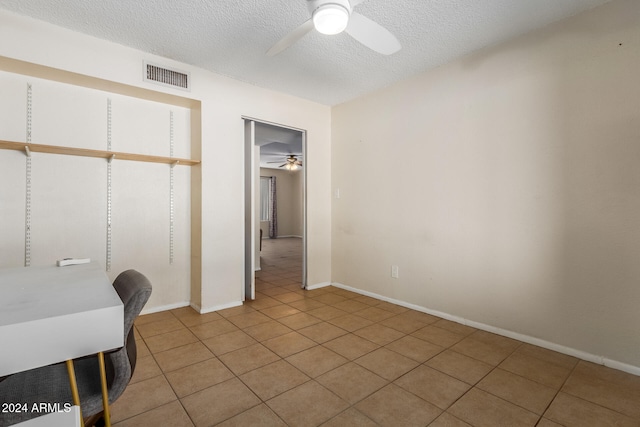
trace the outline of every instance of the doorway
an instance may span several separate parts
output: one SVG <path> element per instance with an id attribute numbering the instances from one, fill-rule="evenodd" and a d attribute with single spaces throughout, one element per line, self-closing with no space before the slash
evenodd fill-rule
<path id="1" fill-rule="evenodd" d="M 260 271 L 262 236 L 265 243 L 270 242 L 265 258 L 271 261 L 286 255 L 293 263 L 297 259 L 301 266 L 293 279 L 298 282 L 301 288 L 305 288 L 307 283 L 307 235 L 306 200 L 306 132 L 301 129 L 247 117 L 241 117 L 244 121 L 244 135 L 245 153 L 244 176 L 245 227 L 244 238 L 245 255 L 244 270 L 243 300 L 252 300 L 256 298 L 256 271 Z M 267 178 L 270 199 L 261 198 L 261 187 L 265 189 L 265 181 L 260 178 Z M 283 239 L 298 239 L 292 244 L 286 244 Z M 300 249 L 301 253 L 297 254 L 291 252 L 291 247 Z M 285 251 L 280 255 L 273 252 L 279 250 Z"/>

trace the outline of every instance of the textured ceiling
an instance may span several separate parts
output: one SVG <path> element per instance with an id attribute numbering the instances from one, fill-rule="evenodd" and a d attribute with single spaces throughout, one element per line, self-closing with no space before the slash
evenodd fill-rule
<path id="1" fill-rule="evenodd" d="M 0 0 L 0 7 L 74 30 L 196 66 L 243 81 L 328 105 L 338 104 L 452 60 L 486 46 L 493 45 L 607 2 L 602 0 L 368 0 L 356 6 L 355 10 L 382 25 L 396 35 L 403 47 L 401 51 L 389 56 L 380 55 L 363 46 L 344 33 L 334 36 L 327 36 L 312 32 L 290 48 L 271 58 L 264 54 L 273 44 L 310 17 L 304 0 Z"/>

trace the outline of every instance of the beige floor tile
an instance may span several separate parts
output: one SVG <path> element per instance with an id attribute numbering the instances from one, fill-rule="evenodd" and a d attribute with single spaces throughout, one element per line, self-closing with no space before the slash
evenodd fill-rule
<path id="1" fill-rule="evenodd" d="M 171 315 L 172 316 L 164 319 L 151 322 L 142 323 L 138 323 L 136 326 L 138 331 L 142 337 L 146 339 L 153 336 L 162 334 L 186 328 L 175 316 Z"/>
<path id="2" fill-rule="evenodd" d="M 278 322 L 274 320 L 269 320 L 269 321 L 248 327 L 244 328 L 243 331 L 247 334 L 251 336 L 256 340 L 261 342 L 282 335 L 286 334 L 293 331 L 291 329 Z"/>
<path id="3" fill-rule="evenodd" d="M 359 411 L 352 407 L 341 413 L 328 421 L 321 426 L 324 427 L 375 427 L 379 425 Z"/>
<path id="4" fill-rule="evenodd" d="M 245 314 L 253 312 L 257 310 L 254 306 L 255 301 L 251 301 L 247 303 L 239 306 L 237 306 L 217 311 L 215 312 L 225 318 L 236 316 L 241 314 Z"/>
<path id="5" fill-rule="evenodd" d="M 272 318 L 273 319 L 277 319 L 283 317 L 289 316 L 301 312 L 299 310 L 286 304 L 282 304 L 274 306 L 259 310 L 264 314 Z"/>
<path id="6" fill-rule="evenodd" d="M 388 381 L 376 375 L 364 368 L 354 363 L 350 362 L 326 373 L 316 378 L 318 382 L 352 405 L 358 402 L 388 384 Z"/>
<path id="7" fill-rule="evenodd" d="M 543 385 L 512 373 L 498 368 L 490 373 L 479 382 L 476 387 L 524 408 L 541 416 L 556 395 L 557 390 Z"/>
<path id="8" fill-rule="evenodd" d="M 239 378 L 257 395 L 264 401 L 268 400 L 276 396 L 308 381 L 310 378 L 292 365 L 284 360 L 280 360 L 256 369 L 240 376 Z"/>
<path id="9" fill-rule="evenodd" d="M 216 358 L 213 358 L 167 373 L 166 377 L 176 394 L 180 398 L 225 381 L 234 377 L 233 373 L 221 362 Z"/>
<path id="10" fill-rule="evenodd" d="M 364 295 L 361 295 L 352 299 L 356 301 L 362 302 L 368 305 L 369 306 L 375 306 L 381 304 L 381 300 Z"/>
<path id="11" fill-rule="evenodd" d="M 154 356 L 162 371 L 166 373 L 192 364 L 206 360 L 215 356 L 200 342 L 189 344 L 159 353 Z"/>
<path id="12" fill-rule="evenodd" d="M 150 356 L 151 354 L 142 337 L 137 337 L 138 334 L 136 334 L 136 339 L 137 357 L 141 357 Z"/>
<path id="13" fill-rule="evenodd" d="M 393 384 L 390 384 L 362 401 L 355 405 L 355 408 L 374 421 L 379 425 L 393 427 L 426 426 L 440 415 L 441 410 L 429 403 Z"/>
<path id="14" fill-rule="evenodd" d="M 386 345 L 406 335 L 394 329 L 386 327 L 376 323 L 366 327 L 357 330 L 352 333 L 373 342 L 381 346 Z"/>
<path id="15" fill-rule="evenodd" d="M 380 322 L 380 324 L 397 330 L 406 334 L 412 333 L 426 326 L 428 324 L 420 320 L 415 319 L 414 316 L 407 316 L 403 313 L 386 319 Z"/>
<path id="16" fill-rule="evenodd" d="M 565 368 L 570 370 L 574 368 L 578 362 L 577 358 L 544 348 L 531 345 L 532 344 L 523 343 L 516 351 L 517 354 L 521 354 L 533 357 Z"/>
<path id="17" fill-rule="evenodd" d="M 347 298 L 343 297 L 332 292 L 327 292 L 329 293 L 325 293 L 318 296 L 313 296 L 313 298 L 317 301 L 321 302 L 328 305 L 334 305 L 336 304 L 347 300 Z"/>
<path id="18" fill-rule="evenodd" d="M 256 278 L 256 299 L 232 308 L 201 315 L 188 306 L 137 318 L 134 329 L 138 350 L 138 365 L 132 382 L 112 409 L 117 427 L 169 425 L 178 427 L 196 425 L 250 426 L 319 425 L 331 426 L 414 425 L 438 427 L 503 426 L 533 425 L 539 417 L 537 427 L 606 426 L 640 426 L 638 398 L 640 383 L 638 377 L 544 349 L 332 286 L 309 291 L 300 290 L 301 264 L 301 239 L 268 239 L 261 253 L 262 267 Z M 293 245 L 285 252 L 268 252 L 276 244 Z M 558 388 L 565 387 L 551 402 L 542 417 L 538 415 Z M 279 409 L 280 416 L 261 400 Z M 334 338 L 340 329 L 349 332 Z M 373 371 L 394 380 L 393 384 Z"/>
<path id="19" fill-rule="evenodd" d="M 276 361 L 280 359 L 280 357 L 261 344 L 258 343 L 253 345 L 236 350 L 219 356 L 220 360 L 236 375 L 240 375 L 265 365 Z"/>
<path id="20" fill-rule="evenodd" d="M 290 292 L 289 290 L 289 292 L 273 296 L 272 298 L 273 298 L 283 303 L 288 303 L 304 299 L 305 297 L 302 291 Z"/>
<path id="21" fill-rule="evenodd" d="M 612 369 L 603 366 L 581 361 L 572 373 L 562 388 L 563 392 L 580 398 L 634 418 L 640 422 L 640 377 L 633 378 Z"/>
<path id="22" fill-rule="evenodd" d="M 464 338 L 465 336 L 454 332 L 431 325 L 429 325 L 412 333 L 411 335 L 420 339 L 422 339 L 445 348 L 452 346 Z"/>
<path id="23" fill-rule="evenodd" d="M 387 380 L 392 381 L 403 375 L 416 367 L 420 363 L 385 348 L 380 348 L 355 360 L 356 363 Z"/>
<path id="24" fill-rule="evenodd" d="M 227 317 L 227 320 L 234 324 L 236 326 L 241 329 L 267 322 L 272 320 L 267 316 L 258 311 L 253 312 L 240 314 L 235 316 Z"/>
<path id="25" fill-rule="evenodd" d="M 157 376 L 152 378 L 138 382 L 134 384 L 129 384 L 123 393 L 111 406 L 111 417 L 113 424 L 143 413 L 178 399 L 164 376 Z"/>
<path id="26" fill-rule="evenodd" d="M 325 321 L 338 317 L 344 316 L 349 313 L 332 306 L 323 305 L 322 307 L 315 308 L 307 311 L 307 313 L 313 316 Z"/>
<path id="27" fill-rule="evenodd" d="M 188 328 L 201 340 L 202 340 L 226 333 L 239 330 L 233 323 L 232 323 L 225 319 L 219 319 L 221 320 L 216 320 L 199 325 Z"/>
<path id="28" fill-rule="evenodd" d="M 463 396 L 449 408 L 447 412 L 464 421 L 474 426 L 484 426 L 491 427 L 495 426 L 522 427 L 530 427 L 535 426 L 540 416 L 490 394 L 476 388 L 473 388 Z"/>
<path id="29" fill-rule="evenodd" d="M 554 422 L 546 418 L 542 418 L 538 423 L 536 426 L 537 427 L 563 427 L 562 425 Z"/>
<path id="30" fill-rule="evenodd" d="M 335 308 L 341 310 L 345 312 L 352 313 L 366 309 L 370 307 L 370 306 L 364 303 L 351 299 L 345 301 L 339 302 L 332 306 Z"/>
<path id="31" fill-rule="evenodd" d="M 347 359 L 332 351 L 320 345 L 319 345 L 293 355 L 286 358 L 286 360 L 311 377 L 314 378 L 337 367 L 347 363 Z"/>
<path id="32" fill-rule="evenodd" d="M 217 427 L 246 427 L 250 426 L 263 427 L 287 427 L 285 423 L 267 406 L 265 404 L 261 404 L 239 414 L 216 426 Z"/>
<path id="33" fill-rule="evenodd" d="M 304 312 L 295 314 L 278 319 L 279 322 L 292 329 L 297 330 L 317 323 L 321 322 L 321 320 Z"/>
<path id="34" fill-rule="evenodd" d="M 261 310 L 265 309 L 282 304 L 281 302 L 270 297 L 266 296 L 261 296 L 255 300 L 246 302 L 245 305 L 255 310 Z"/>
<path id="35" fill-rule="evenodd" d="M 273 286 L 262 290 L 262 293 L 271 297 L 289 292 L 288 290 L 283 288 L 279 286 Z"/>
<path id="36" fill-rule="evenodd" d="M 433 357 L 444 350 L 442 347 L 436 345 L 420 339 L 407 335 L 385 346 L 387 348 L 419 362 L 422 363 Z"/>
<path id="37" fill-rule="evenodd" d="M 196 342 L 199 340 L 190 330 L 184 328 L 175 331 L 153 336 L 145 339 L 145 342 L 148 348 L 152 353 L 156 353 L 184 345 Z"/>
<path id="38" fill-rule="evenodd" d="M 251 408 L 260 404 L 260 400 L 237 378 L 232 379 L 205 389 L 185 397 L 181 401 L 186 411 L 193 421 L 196 427 L 200 427 L 211 426 L 231 418 Z"/>
<path id="39" fill-rule="evenodd" d="M 300 352 L 307 349 L 316 346 L 315 342 L 297 332 L 294 331 L 265 341 L 262 344 L 281 357 L 284 358 Z"/>
<path id="40" fill-rule="evenodd" d="M 557 390 L 563 385 L 571 372 L 571 368 L 564 367 L 520 352 L 515 352 L 503 361 L 499 366 L 500 368 L 537 382 Z"/>
<path id="41" fill-rule="evenodd" d="M 468 326 L 464 325 L 460 323 L 455 322 L 444 319 L 440 319 L 436 317 L 432 325 L 455 333 L 461 335 L 465 336 L 469 335 L 478 329 Z"/>
<path id="42" fill-rule="evenodd" d="M 374 307 L 369 307 L 363 310 L 361 310 L 353 314 L 357 315 L 373 322 L 379 322 L 394 316 L 397 314 L 383 309 L 379 305 Z"/>
<path id="43" fill-rule="evenodd" d="M 288 305 L 303 312 L 308 312 L 312 310 L 324 307 L 327 307 L 327 305 L 308 297 L 309 298 L 288 303 Z M 315 292 L 314 290 L 310 292 Z M 309 292 L 311 291 L 306 291 Z"/>
<path id="44" fill-rule="evenodd" d="M 135 369 L 133 375 L 131 379 L 130 384 L 134 383 L 154 377 L 162 374 L 161 370 L 151 355 L 141 357 L 137 357 Z"/>
<path id="45" fill-rule="evenodd" d="M 429 424 L 429 427 L 472 427 L 471 425 L 461 420 L 446 412 L 443 412 L 433 423 Z"/>
<path id="46" fill-rule="evenodd" d="M 351 314 L 340 316 L 328 320 L 328 322 L 345 330 L 351 332 L 353 332 L 359 329 L 372 325 L 374 322 L 358 316 Z"/>
<path id="47" fill-rule="evenodd" d="M 599 426 L 606 427 L 638 427 L 639 422 L 627 416 L 595 404 L 562 392 L 560 392 L 553 401 L 545 413 L 543 417 L 567 427 Z"/>
<path id="48" fill-rule="evenodd" d="M 366 339 L 353 334 L 347 334 L 325 343 L 323 345 L 344 357 L 350 360 L 356 359 L 380 347 L 380 346 Z"/>
<path id="49" fill-rule="evenodd" d="M 477 340 L 473 338 L 473 334 L 466 338 L 465 338 L 451 347 L 452 350 L 484 362 L 493 366 L 496 366 L 513 353 L 514 349 L 510 348 L 506 348 L 500 345 Z"/>
<path id="50" fill-rule="evenodd" d="M 185 326 L 189 327 L 198 325 L 206 323 L 215 320 L 219 320 L 223 317 L 219 313 L 213 312 L 202 314 L 199 313 L 190 307 L 185 307 L 181 308 L 172 310 L 172 312 Z"/>
<path id="51" fill-rule="evenodd" d="M 485 363 L 450 350 L 445 350 L 427 361 L 425 364 L 451 376 L 472 385 L 477 383 L 494 368 L 490 365 Z"/>
<path id="52" fill-rule="evenodd" d="M 206 346 L 217 356 L 252 345 L 258 342 L 241 330 L 234 330 L 236 331 L 226 333 L 209 338 L 202 341 L 205 346 Z"/>
<path id="53" fill-rule="evenodd" d="M 112 425 L 115 427 L 155 427 L 160 426 L 183 427 L 192 427 L 194 426 L 186 412 L 178 400 L 172 402 L 133 417 L 127 419 Z"/>
<path id="54" fill-rule="evenodd" d="M 412 370 L 395 381 L 395 384 L 425 400 L 444 410 L 452 404 L 461 396 L 471 388 L 470 385 L 456 379 L 427 366 L 423 365 Z"/>
<path id="55" fill-rule="evenodd" d="M 155 322 L 163 320 L 167 320 L 176 319 L 176 318 L 171 311 L 162 311 L 159 312 L 141 315 L 136 318 L 135 323 L 136 327 L 140 326 L 144 324 Z"/>
<path id="56" fill-rule="evenodd" d="M 314 381 L 309 381 L 266 402 L 271 409 L 290 426 L 303 427 L 308 427 L 317 426 L 326 421 L 332 418 L 349 407 L 348 403 Z"/>
<path id="57" fill-rule="evenodd" d="M 343 335 L 347 334 L 348 332 L 338 327 L 326 322 L 321 322 L 298 330 L 299 333 L 307 337 L 320 344 L 331 340 Z"/>

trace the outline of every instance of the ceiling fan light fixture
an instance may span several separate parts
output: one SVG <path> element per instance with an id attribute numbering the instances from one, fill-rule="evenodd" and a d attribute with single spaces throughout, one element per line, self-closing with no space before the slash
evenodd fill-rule
<path id="1" fill-rule="evenodd" d="M 313 13 L 313 22 L 316 30 L 322 34 L 331 35 L 338 34 L 346 29 L 349 21 L 349 10 L 340 4 L 329 3 L 318 7 Z"/>

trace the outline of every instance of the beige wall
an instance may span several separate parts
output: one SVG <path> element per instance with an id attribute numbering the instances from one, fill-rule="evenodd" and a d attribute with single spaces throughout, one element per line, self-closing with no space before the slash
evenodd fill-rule
<path id="1" fill-rule="evenodd" d="M 308 283 L 313 284 L 330 282 L 330 256 L 330 107 L 249 85 L 184 64 L 175 62 L 0 10 L 0 57 L 12 58 L 76 73 L 79 80 L 85 75 L 128 85 L 132 88 L 143 88 L 200 101 L 201 127 L 196 126 L 200 133 L 191 135 L 196 144 L 191 147 L 191 155 L 202 160 L 201 166 L 192 169 L 191 193 L 197 197 L 191 200 L 193 234 L 191 256 L 194 260 L 191 271 L 193 286 L 186 282 L 172 284 L 183 290 L 179 295 L 189 294 L 191 304 L 204 311 L 240 304 L 244 280 L 244 239 L 243 173 L 244 137 L 243 115 L 307 130 L 308 170 Z M 190 92 L 171 89 L 141 81 L 143 59 L 191 72 L 192 87 Z M 180 297 L 176 297 L 148 306 L 146 310 L 155 310 L 189 302 Z M 64 221 L 64 216 L 60 214 L 50 219 L 52 223 Z M 144 271 L 153 278 L 162 276 L 162 272 Z M 14 227 L 25 227 L 19 218 Z M 5 137 L 0 127 L 0 140 Z"/>
<path id="2" fill-rule="evenodd" d="M 616 1 L 533 34 L 475 54 L 370 95 L 332 109 L 332 186 L 340 191 L 340 198 L 332 201 L 332 274 L 333 282 L 435 311 L 459 320 L 489 328 L 563 350 L 640 373 L 640 226 L 640 28 L 640 1 Z M 391 265 L 399 265 L 399 279 L 390 278 Z"/>
<path id="3" fill-rule="evenodd" d="M 278 232 L 278 237 L 303 237 L 303 204 L 302 181 L 303 173 L 301 169 L 294 171 L 290 171 L 267 168 L 260 168 L 260 176 L 275 176 L 277 185 Z M 269 233 L 269 222 L 262 222 L 261 227 L 263 230 L 263 237 L 268 239 Z"/>

